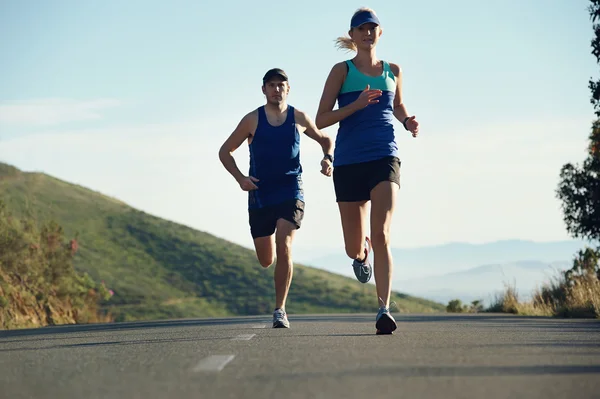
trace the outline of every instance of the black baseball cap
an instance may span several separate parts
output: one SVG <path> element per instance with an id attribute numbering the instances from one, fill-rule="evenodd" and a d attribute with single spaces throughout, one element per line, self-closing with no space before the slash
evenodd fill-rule
<path id="1" fill-rule="evenodd" d="M 263 84 L 264 84 L 268 81 L 275 76 L 280 76 L 284 81 L 288 81 L 288 77 L 287 75 L 282 69 L 278 68 L 273 68 L 266 72 L 266 73 L 263 78 Z"/>

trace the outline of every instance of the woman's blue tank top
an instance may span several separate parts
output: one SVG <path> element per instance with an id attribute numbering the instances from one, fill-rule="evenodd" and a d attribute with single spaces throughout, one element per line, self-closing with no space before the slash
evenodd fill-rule
<path id="1" fill-rule="evenodd" d="M 383 71 L 381 75 L 374 77 L 363 74 L 355 66 L 351 60 L 347 60 L 348 72 L 337 99 L 339 108 L 351 103 L 356 100 L 368 84 L 371 89 L 382 89 L 382 96 L 378 97 L 379 102 L 368 106 L 356 112 L 339 122 L 339 127 L 336 138 L 334 156 L 334 167 L 347 164 L 363 162 L 379 159 L 388 156 L 398 156 L 398 148 L 395 138 L 393 123 L 394 118 L 393 111 L 393 105 L 396 88 L 396 79 L 387 62 L 383 61 Z"/>

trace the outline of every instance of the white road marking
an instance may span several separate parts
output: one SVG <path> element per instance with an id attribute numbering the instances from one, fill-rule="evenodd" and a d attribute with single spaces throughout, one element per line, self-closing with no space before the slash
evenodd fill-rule
<path id="1" fill-rule="evenodd" d="M 219 372 L 230 362 L 235 358 L 235 355 L 213 355 L 202 359 L 196 366 L 192 371 L 198 372 L 202 371 L 213 372 Z"/>
<path id="2" fill-rule="evenodd" d="M 254 329 L 261 329 L 266 328 L 266 324 L 257 324 L 255 325 L 250 325 L 249 328 Z"/>
<path id="3" fill-rule="evenodd" d="M 231 339 L 234 340 L 249 340 L 255 336 L 257 334 L 241 334 Z"/>

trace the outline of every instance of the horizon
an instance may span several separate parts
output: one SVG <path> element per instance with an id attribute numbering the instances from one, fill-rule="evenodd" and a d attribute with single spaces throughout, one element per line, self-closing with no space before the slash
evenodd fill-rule
<path id="1" fill-rule="evenodd" d="M 522 243 L 545 244 L 578 243 L 585 245 L 592 242 L 584 239 L 570 237 L 562 240 L 548 240 L 544 241 L 540 240 L 515 238 L 510 238 L 487 241 L 470 242 L 468 241 L 451 241 L 419 246 L 408 247 L 400 246 L 392 246 L 393 249 L 402 250 L 421 250 L 431 248 L 439 248 L 449 246 L 463 245 L 474 246 L 487 246 L 495 244 L 508 243 Z M 14 167 L 22 173 L 41 174 L 84 189 L 104 197 L 108 200 L 119 202 L 134 210 L 144 212 L 151 216 L 159 218 L 167 221 L 202 233 L 206 233 L 244 247 L 253 251 L 253 246 L 247 246 L 216 235 L 212 232 L 207 230 L 199 229 L 193 226 L 163 217 L 159 215 L 136 208 L 130 204 L 117 197 L 108 195 L 91 187 L 67 181 L 42 171 L 34 170 L 23 170 L 13 165 L 0 161 L 0 164 L 4 164 L 9 166 Z M 300 250 L 305 250 L 316 249 L 323 250 L 331 248 L 331 252 L 335 251 L 336 247 L 329 247 L 317 246 L 313 247 L 300 248 Z M 476 267 L 482 267 L 492 265 L 493 264 L 483 264 Z M 521 261 L 528 262 L 528 258 Z"/>
<path id="2" fill-rule="evenodd" d="M 247 221 L 246 196 L 224 169 L 217 158 L 218 148 L 244 114 L 264 103 L 259 80 L 269 67 L 282 67 L 290 77 L 291 89 L 289 103 L 314 116 L 325 78 L 334 63 L 353 56 L 334 49 L 333 39 L 344 33 L 351 14 L 363 4 L 309 2 L 283 5 L 279 15 L 295 15 L 296 22 L 286 19 L 285 36 L 266 35 L 261 24 L 254 26 L 246 22 L 249 17 L 261 18 L 260 7 L 242 2 L 204 5 L 182 0 L 177 7 L 152 1 L 142 7 L 110 1 L 100 5 L 86 1 L 40 5 L 34 9 L 18 3 L 0 5 L 0 52 L 14 56 L 0 66 L 0 160 L 25 171 L 39 171 L 112 197 L 145 212 L 253 249 Z M 584 0 L 547 7 L 542 0 L 487 5 L 467 0 L 450 5 L 441 1 L 397 7 L 383 1 L 371 1 L 385 30 L 377 49 L 378 57 L 397 63 L 403 68 L 403 93 L 409 112 L 416 115 L 422 127 L 417 140 L 395 124 L 401 155 L 401 185 L 392 227 L 392 247 L 409 249 L 464 243 L 475 245 L 508 240 L 555 242 L 574 240 L 566 231 L 555 190 L 562 164 L 582 162 L 594 114 L 587 82 L 599 72 L 589 46 L 594 32 Z M 293 244 L 297 248 L 325 247 L 343 251 L 340 222 L 331 179 L 318 174 L 319 147 L 304 135 L 300 141 L 307 214 Z M 233 154 L 241 170 L 247 173 L 248 148 L 244 145 Z M 225 21 L 202 21 L 205 13 L 226 13 Z M 335 139 L 337 125 L 323 130 Z M 306 29 L 307 19 L 319 29 Z M 240 12 L 230 15 L 231 6 Z"/>

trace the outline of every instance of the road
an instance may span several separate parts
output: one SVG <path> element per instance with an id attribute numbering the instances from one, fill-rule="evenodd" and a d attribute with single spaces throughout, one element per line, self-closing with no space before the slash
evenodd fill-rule
<path id="1" fill-rule="evenodd" d="M 0 331 L 0 395 L 1 399 L 40 398 L 80 399 L 105 398 L 149 399 L 184 398 L 439 398 L 595 398 L 600 397 L 600 320 L 571 320 L 483 314 L 396 315 L 400 327 L 392 337 L 374 335 L 374 315 L 290 316 L 291 329 L 271 329 L 269 316 L 225 319 L 200 319 L 96 325 L 61 326 L 36 329 Z"/>

